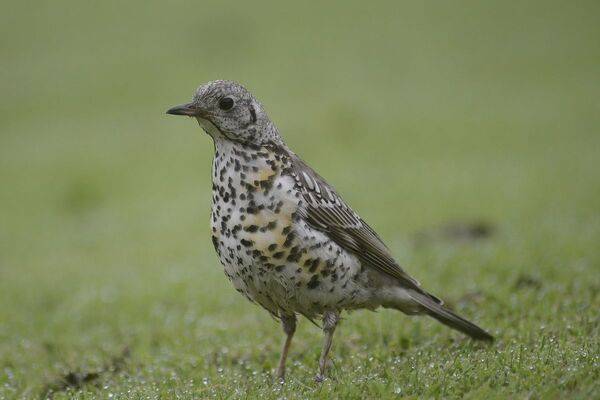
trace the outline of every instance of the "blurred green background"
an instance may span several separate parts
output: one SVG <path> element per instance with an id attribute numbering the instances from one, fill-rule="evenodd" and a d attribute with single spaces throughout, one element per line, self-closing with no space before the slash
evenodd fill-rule
<path id="1" fill-rule="evenodd" d="M 4 2 L 0 20 L 0 398 L 34 397 L 56 391 L 56 397 L 183 398 L 270 397 L 467 396 L 598 396 L 598 319 L 600 280 L 600 2 L 492 2 L 279 2 L 105 1 L 92 3 L 66 0 L 53 2 Z M 260 99 L 290 146 L 329 181 L 382 236 L 402 265 L 429 289 L 500 337 L 494 348 L 480 349 L 435 323 L 390 312 L 350 314 L 337 334 L 331 380 L 318 389 L 311 384 L 321 333 L 304 320 L 291 353 L 291 383 L 274 387 L 270 375 L 277 361 L 281 332 L 265 313 L 237 294 L 226 280 L 209 241 L 211 141 L 192 120 L 165 116 L 166 108 L 189 100 L 197 85 L 212 79 L 234 79 L 244 84 Z M 441 227 L 475 222 L 490 225 L 493 235 L 479 240 L 462 240 L 438 234 Z M 418 375 L 419 361 L 433 367 Z"/>

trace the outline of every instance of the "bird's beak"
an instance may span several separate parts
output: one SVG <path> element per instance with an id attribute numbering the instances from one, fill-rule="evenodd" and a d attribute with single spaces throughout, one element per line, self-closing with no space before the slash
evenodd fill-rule
<path id="1" fill-rule="evenodd" d="M 185 103 L 187 104 L 178 105 L 173 107 L 166 111 L 167 114 L 178 115 L 183 115 L 192 117 L 195 116 L 201 116 L 202 112 L 194 103 Z"/>

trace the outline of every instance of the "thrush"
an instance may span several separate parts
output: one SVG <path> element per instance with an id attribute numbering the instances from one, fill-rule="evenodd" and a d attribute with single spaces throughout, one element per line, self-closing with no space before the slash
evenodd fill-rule
<path id="1" fill-rule="evenodd" d="M 424 290 L 417 281 L 401 268 L 378 235 L 342 198 L 337 191 L 288 147 L 258 100 L 239 83 L 217 79 L 200 86 L 189 103 L 173 107 L 166 113 L 194 117 L 201 127 L 214 140 L 214 157 L 212 165 L 212 207 L 210 221 L 213 243 L 225 273 L 237 291 L 266 310 L 281 323 L 285 336 L 277 371 L 279 377 L 284 378 L 286 359 L 296 327 L 297 315 L 301 315 L 312 321 L 320 318 L 324 337 L 315 381 L 323 381 L 333 335 L 343 310 L 391 308 L 410 315 L 427 315 L 475 339 L 491 341 L 493 337 L 489 333 L 446 308 L 440 299 Z"/>

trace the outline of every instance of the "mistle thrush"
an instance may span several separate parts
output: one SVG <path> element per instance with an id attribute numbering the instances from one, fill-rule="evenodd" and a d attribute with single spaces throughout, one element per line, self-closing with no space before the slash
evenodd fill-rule
<path id="1" fill-rule="evenodd" d="M 206 83 L 196 90 L 192 102 L 171 108 L 167 113 L 194 117 L 205 132 L 213 138 L 215 151 L 212 166 L 212 204 L 211 219 L 212 241 L 226 274 L 237 291 L 264 308 L 281 323 L 286 335 L 277 371 L 279 377 L 284 378 L 286 358 L 296 326 L 296 317 L 299 313 L 310 320 L 321 319 L 324 337 L 316 380 L 321 382 L 325 373 L 327 358 L 335 328 L 342 310 L 392 308 L 407 314 L 425 314 L 476 339 L 493 340 L 490 334 L 444 307 L 442 301 L 422 288 L 419 283 L 400 267 L 378 235 L 341 197 L 332 186 L 296 155 L 284 142 L 277 129 L 257 99 L 241 85 L 233 81 L 217 80 Z"/>

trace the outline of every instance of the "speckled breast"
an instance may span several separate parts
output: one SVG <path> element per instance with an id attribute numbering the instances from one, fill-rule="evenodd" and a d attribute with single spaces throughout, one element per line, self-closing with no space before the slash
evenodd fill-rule
<path id="1" fill-rule="evenodd" d="M 211 222 L 212 239 L 227 276 L 233 283 L 236 289 L 274 313 L 278 308 L 277 301 L 268 298 L 275 296 L 280 292 L 285 296 L 285 283 L 275 275 L 285 269 L 283 249 L 292 232 L 292 221 L 300 200 L 293 192 L 293 178 L 282 174 L 286 167 L 286 158 L 265 149 L 251 149 L 228 141 L 216 142 L 216 150 L 213 166 L 213 188 Z"/>
<path id="2" fill-rule="evenodd" d="M 309 226 L 300 216 L 303 200 L 301 194 L 294 187 L 294 180 L 289 171 L 289 159 L 284 155 L 264 149 L 250 149 L 231 142 L 217 142 L 213 170 L 213 189 L 211 223 L 212 240 L 226 274 L 238 291 L 259 304 L 274 314 L 299 312 L 308 315 L 320 314 L 325 308 L 342 307 L 362 295 L 360 281 L 367 278 L 360 275 L 360 263 L 355 257 L 345 252 L 325 234 Z"/>

